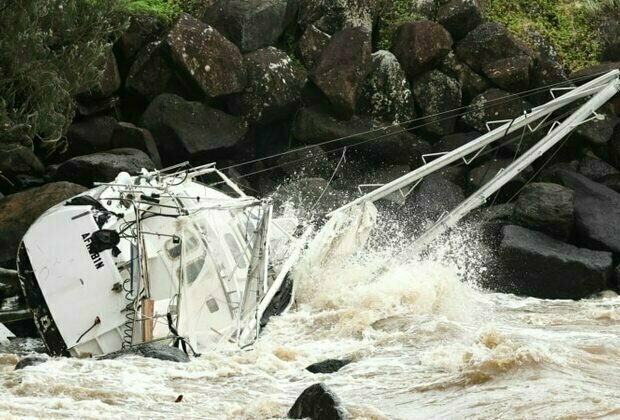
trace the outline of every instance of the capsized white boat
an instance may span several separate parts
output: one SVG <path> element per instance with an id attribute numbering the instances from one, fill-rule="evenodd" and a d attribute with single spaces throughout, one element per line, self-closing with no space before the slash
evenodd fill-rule
<path id="1" fill-rule="evenodd" d="M 555 146 L 581 124 L 605 117 L 595 112 L 620 91 L 620 71 L 614 70 L 582 85 L 559 88 L 564 94 L 513 119 L 487 123 L 489 132 L 452 151 L 425 156 L 434 160 L 358 198 L 329 214 L 327 222 L 310 243 L 308 230 L 299 235 L 295 219 L 272 217 L 271 202 L 246 196 L 234 183 L 211 164 L 190 170 L 144 172 L 136 177 L 122 172 L 113 183 L 105 184 L 49 210 L 36 221 L 25 235 L 18 253 L 18 269 L 21 284 L 41 335 L 51 354 L 95 355 L 158 340 L 203 352 L 222 343 L 233 343 L 241 347 L 251 345 L 269 316 L 284 311 L 293 299 L 293 284 L 288 275 L 304 247 L 303 265 L 318 268 L 327 263 L 342 259 L 363 247 L 375 223 L 377 211 L 372 203 L 394 193 L 409 194 L 424 177 L 462 159 L 468 165 L 490 145 L 513 133 L 522 140 L 526 130 L 537 131 L 549 126 L 548 132 L 540 141 L 501 170 L 486 184 L 414 240 L 410 249 L 389 259 L 384 268 L 407 259 L 412 251 L 421 251 L 473 210 L 482 205 L 509 181 Z M 216 175 L 234 194 L 228 195 L 195 181 L 200 175 Z M 555 112 L 573 103 L 583 104 L 573 112 L 558 116 Z"/>
<path id="2" fill-rule="evenodd" d="M 293 287 L 288 275 L 304 241 L 294 237 L 298 222 L 291 218 L 273 218 L 271 202 L 247 196 L 211 163 L 203 167 L 173 172 L 144 172 L 136 177 L 123 172 L 111 183 L 102 185 L 50 209 L 33 224 L 24 237 L 18 255 L 18 268 L 24 292 L 36 325 L 52 355 L 68 354 L 80 357 L 107 353 L 138 344 L 156 341 L 165 341 L 201 352 L 221 343 L 234 343 L 241 347 L 252 344 L 268 317 L 285 310 L 292 300 Z M 195 178 L 205 175 L 217 176 L 234 194 L 229 195 L 199 183 Z"/>

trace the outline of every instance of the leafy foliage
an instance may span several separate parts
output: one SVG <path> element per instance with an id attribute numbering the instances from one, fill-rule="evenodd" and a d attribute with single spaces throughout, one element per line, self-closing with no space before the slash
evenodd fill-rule
<path id="1" fill-rule="evenodd" d="M 377 45 L 378 49 L 390 50 L 393 38 L 397 28 L 402 24 L 416 20 L 425 19 L 425 17 L 415 12 L 412 6 L 412 0 L 394 0 L 390 1 L 383 1 L 380 21 L 377 38 Z"/>
<path id="2" fill-rule="evenodd" d="M 155 16 L 160 18 L 166 23 L 172 23 L 183 11 L 196 17 L 200 17 L 204 12 L 206 8 L 211 2 L 206 0 L 122 0 L 122 6 L 129 14 L 143 14 Z"/>
<path id="3" fill-rule="evenodd" d="M 95 87 L 102 74 L 105 57 L 114 40 L 125 25 L 116 0 L 24 0 L 20 1 L 0 0 L 0 142 L 17 142 L 31 146 L 37 145 L 45 155 L 62 145 L 61 140 L 74 116 L 74 96 Z"/>
<path id="4" fill-rule="evenodd" d="M 571 0 L 486 0 L 486 6 L 485 13 L 488 20 L 504 24 L 517 36 L 527 43 L 532 43 L 532 34 L 538 33 L 550 41 L 562 59 L 567 70 L 572 71 L 597 62 L 600 54 L 600 47 L 595 35 L 598 25 L 598 9 L 592 6 L 598 4 L 598 7 L 607 7 L 603 4 L 619 3 L 620 0 L 588 0 L 589 7 L 583 2 Z"/>

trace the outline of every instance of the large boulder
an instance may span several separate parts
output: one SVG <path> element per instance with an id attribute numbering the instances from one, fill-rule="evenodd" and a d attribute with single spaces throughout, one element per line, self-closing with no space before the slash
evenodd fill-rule
<path id="1" fill-rule="evenodd" d="M 530 85 L 530 77 L 534 63 L 530 56 L 523 55 L 512 57 L 504 58 L 494 61 L 485 64 L 482 69 L 484 74 L 494 83 L 501 88 L 509 92 L 520 92 L 528 89 Z"/>
<path id="2" fill-rule="evenodd" d="M 370 30 L 360 27 L 341 31 L 334 34 L 322 54 L 316 67 L 312 72 L 310 76 L 312 80 L 328 98 L 334 109 L 341 117 L 348 119 L 354 114 L 358 106 L 358 102 L 364 82 L 371 67 L 371 56 L 372 52 Z"/>
<path id="3" fill-rule="evenodd" d="M 569 80 L 563 67 L 558 61 L 548 58 L 539 58 L 532 69 L 530 86 L 533 89 L 543 88 L 540 93 L 533 95 L 528 95 L 528 100 L 538 105 L 541 105 L 553 99 L 548 86 L 553 85 L 565 87 L 569 87 L 573 85 Z"/>
<path id="4" fill-rule="evenodd" d="M 91 98 L 106 98 L 111 96 L 122 86 L 121 77 L 115 56 L 111 48 L 106 55 L 103 71 L 96 85 L 89 88 L 87 92 L 83 92 L 83 94 Z"/>
<path id="5" fill-rule="evenodd" d="M 164 165 L 180 161 L 205 158 L 211 161 L 221 157 L 221 153 L 237 145 L 247 132 L 247 124 L 239 117 L 233 116 L 212 108 L 202 103 L 186 101 L 176 95 L 164 94 L 152 101 L 142 117 L 139 125 L 149 130 L 155 139 Z"/>
<path id="6" fill-rule="evenodd" d="M 303 144 L 317 144 L 338 139 L 344 139 L 329 146 L 331 148 L 356 145 L 348 153 L 360 153 L 373 161 L 394 164 L 404 164 L 419 165 L 421 161 L 421 155 L 432 152 L 430 145 L 398 126 L 374 127 L 371 117 L 355 116 L 348 121 L 342 121 L 332 116 L 322 107 L 303 108 L 297 113 L 292 130 L 293 136 Z"/>
<path id="7" fill-rule="evenodd" d="M 432 174 L 424 178 L 408 198 L 406 208 L 410 218 L 414 219 L 416 223 L 434 222 L 440 218 L 445 212 L 449 212 L 466 199 L 462 188 L 448 180 L 440 174 Z"/>
<path id="8" fill-rule="evenodd" d="M 584 249 L 560 242 L 542 233 L 529 230 L 522 227 L 508 225 L 502 228 L 503 238 L 499 251 L 502 275 L 497 278 L 495 287 L 501 291 L 541 298 L 556 299 L 580 299 L 607 288 L 612 274 L 613 262 L 611 253 Z"/>
<path id="9" fill-rule="evenodd" d="M 578 168 L 579 173 L 596 182 L 600 182 L 609 177 L 620 173 L 618 170 L 608 163 L 599 159 L 594 158 L 590 157 L 585 157 L 580 160 Z"/>
<path id="10" fill-rule="evenodd" d="M 111 148 L 111 140 L 112 134 L 118 122 L 113 117 L 105 116 L 100 116 L 75 121 L 70 126 L 67 133 L 68 149 L 67 154 L 70 156 L 75 156 L 103 151 L 107 150 Z"/>
<path id="11" fill-rule="evenodd" d="M 491 82 L 473 71 L 469 66 L 458 60 L 453 52 L 451 52 L 440 62 L 438 69 L 443 73 L 458 81 L 461 86 L 464 103 L 470 103 L 475 97 L 493 87 Z"/>
<path id="12" fill-rule="evenodd" d="M 383 9 L 383 3 L 375 0 L 302 0 L 300 4 L 298 23 L 303 27 L 313 24 L 320 30 L 329 34 L 333 34 L 344 29 L 359 27 L 363 27 L 369 30 L 372 30 L 375 19 Z"/>
<path id="13" fill-rule="evenodd" d="M 398 28 L 393 41 L 392 50 L 400 62 L 408 77 L 412 79 L 421 74 L 434 68 L 451 50 L 453 41 L 448 31 L 442 26 L 436 23 L 429 21 L 423 20 L 404 24 Z"/>
<path id="14" fill-rule="evenodd" d="M 211 6 L 207 8 L 202 18 L 203 21 L 213 26 L 239 47 L 244 53 L 275 44 L 295 16 L 299 1 L 293 0 L 216 0 Z"/>
<path id="15" fill-rule="evenodd" d="M 466 36 L 468 33 L 482 23 L 483 19 L 483 14 L 478 0 L 449 0 L 439 7 L 437 14 L 437 21 L 449 31 L 454 40 L 459 40 Z"/>
<path id="16" fill-rule="evenodd" d="M 186 76 L 194 82 L 203 92 L 207 97 L 215 97 L 242 91 L 246 83 L 246 77 L 241 54 L 238 48 L 212 27 L 186 14 L 182 14 L 178 21 L 169 33 L 166 39 L 173 60 Z"/>
<path id="17" fill-rule="evenodd" d="M 98 357 L 97 360 L 108 360 L 117 359 L 129 356 L 138 356 L 166 361 L 181 363 L 186 363 L 190 361 L 189 357 L 182 349 L 161 344 L 148 343 L 117 351 Z"/>
<path id="18" fill-rule="evenodd" d="M 14 266 L 14 260 L 16 259 L 17 249 L 22 237 L 33 222 L 48 209 L 62 201 L 81 193 L 87 189 L 82 186 L 66 182 L 50 183 L 40 188 L 35 188 L 7 196 L 0 200 L 0 266 Z"/>
<path id="19" fill-rule="evenodd" d="M 157 40 L 164 28 L 164 26 L 161 20 L 153 16 L 145 14 L 136 14 L 129 17 L 129 25 L 114 45 L 114 50 L 122 74 L 126 75 L 138 52 L 142 50 L 144 46 Z"/>
<path id="20" fill-rule="evenodd" d="M 423 74 L 414 81 L 414 94 L 417 103 L 422 112 L 422 116 L 426 117 L 433 116 L 432 118 L 427 118 L 423 121 L 425 130 L 437 135 L 443 136 L 454 133 L 457 116 L 453 110 L 461 107 L 462 103 L 462 94 L 460 84 L 455 80 L 437 70 L 433 70 Z M 450 111 L 453 111 L 451 116 Z"/>
<path id="21" fill-rule="evenodd" d="M 470 131 L 472 132 L 461 133 L 457 133 L 445 136 L 435 143 L 433 145 L 433 151 L 436 153 L 450 152 L 469 143 L 477 138 L 481 136 L 481 133 L 476 131 Z"/>
<path id="22" fill-rule="evenodd" d="M 513 161 L 509 159 L 492 159 L 483 163 L 479 166 L 471 170 L 468 175 L 468 188 L 471 192 L 478 190 L 498 175 L 502 171 L 510 165 Z M 516 193 L 529 181 L 534 172 L 533 168 L 528 166 L 520 173 L 511 179 L 500 191 L 500 197 L 510 198 Z"/>
<path id="23" fill-rule="evenodd" d="M 323 383 L 317 383 L 304 390 L 297 399 L 289 411 L 287 417 L 293 419 L 301 419 L 308 418 L 312 420 L 343 420 L 348 418 L 347 412 L 342 405 L 342 403 L 338 396 Z"/>
<path id="24" fill-rule="evenodd" d="M 56 173 L 56 178 L 59 180 L 69 181 L 89 187 L 92 187 L 94 182 L 108 182 L 114 180 L 119 172 L 128 172 L 131 174 L 137 174 L 143 169 L 153 170 L 156 166 L 147 154 L 140 150 L 136 149 L 124 148 L 126 149 L 114 149 L 104 152 L 75 157 L 61 164 Z"/>
<path id="25" fill-rule="evenodd" d="M 620 194 L 603 185 L 590 180 L 581 174 L 561 170 L 559 174 L 563 185 L 575 191 L 575 227 L 579 244 L 592 249 L 611 251 L 615 253 L 620 253 Z"/>
<path id="26" fill-rule="evenodd" d="M 616 126 L 608 143 L 608 153 L 610 162 L 617 168 L 620 168 L 620 124 L 616 125 Z"/>
<path id="27" fill-rule="evenodd" d="M 567 241 L 570 237 L 574 223 L 574 192 L 567 188 L 557 184 L 547 183 L 533 183 L 526 186 L 520 194 L 516 202 L 514 213 L 514 219 L 517 224 L 531 229 L 540 231 L 561 241 Z"/>
<path id="28" fill-rule="evenodd" d="M 40 175 L 44 173 L 45 169 L 40 161 L 31 149 L 17 144 L 4 144 L 0 143 L 0 172 L 5 176 L 11 177 L 16 175 L 25 174 L 36 174 Z"/>
<path id="29" fill-rule="evenodd" d="M 267 124 L 282 119 L 295 112 L 301 104 L 301 92 L 306 80 L 306 75 L 304 69 L 298 65 L 284 52 L 273 47 L 267 47 L 245 55 L 243 60 L 248 79 L 248 84 L 245 90 L 233 100 L 233 108 L 237 107 L 240 114 L 244 116 L 249 123 Z"/>
<path id="30" fill-rule="evenodd" d="M 572 80 L 578 85 L 583 84 L 595 78 L 600 76 L 604 73 L 620 69 L 620 61 L 616 61 L 612 62 L 604 62 L 592 65 L 581 69 L 570 74 L 569 77 Z"/>
<path id="31" fill-rule="evenodd" d="M 510 94 L 502 90 L 493 88 L 479 95 L 473 99 L 467 112 L 462 118 L 464 123 L 481 132 L 487 132 L 486 123 L 494 121 L 512 119 L 523 115 L 523 112 L 532 108 L 524 99 L 511 97 Z"/>
<path id="32" fill-rule="evenodd" d="M 490 22 L 481 24 L 467 35 L 458 45 L 456 51 L 457 57 L 471 67 L 474 71 L 478 72 L 482 71 L 485 65 L 489 64 L 501 59 L 520 56 L 533 56 L 533 51 L 520 41 L 515 38 L 505 26 L 495 23 Z"/>
<path id="33" fill-rule="evenodd" d="M 150 132 L 143 128 L 137 127 L 131 123 L 121 122 L 114 127 L 111 139 L 111 147 L 115 149 L 122 148 L 129 148 L 138 149 L 148 154 L 157 167 L 161 167 L 161 159 L 155 142 Z"/>
<path id="34" fill-rule="evenodd" d="M 388 122 L 399 123 L 410 121 L 415 117 L 415 113 L 412 92 L 405 74 L 399 62 L 393 54 L 383 49 L 372 54 L 372 65 L 371 70 L 363 90 L 361 112 L 369 114 L 374 118 Z"/>
<path id="35" fill-rule="evenodd" d="M 331 36 L 312 25 L 309 25 L 306 29 L 300 39 L 297 46 L 301 60 L 305 67 L 310 70 L 314 69 L 320 58 L 323 51 L 329 43 Z"/>
<path id="36" fill-rule="evenodd" d="M 125 85 L 129 93 L 141 95 L 148 100 L 152 100 L 159 95 L 165 93 L 181 93 L 183 89 L 182 85 L 175 73 L 173 64 L 169 56 L 166 45 L 161 41 L 154 41 L 147 44 L 138 52 L 134 61 L 128 72 Z"/>
<path id="37" fill-rule="evenodd" d="M 620 122 L 620 118 L 613 113 L 610 108 L 605 108 L 597 114 L 601 117 L 580 125 L 574 130 L 574 137 L 576 142 L 584 142 L 595 147 L 599 147 L 604 150 L 607 150 L 607 145 L 613 134 L 615 128 Z"/>

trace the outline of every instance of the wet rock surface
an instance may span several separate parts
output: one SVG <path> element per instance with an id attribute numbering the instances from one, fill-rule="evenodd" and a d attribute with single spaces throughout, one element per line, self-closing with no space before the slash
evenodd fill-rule
<path id="1" fill-rule="evenodd" d="M 500 255 L 503 277 L 496 286 L 500 291 L 542 298 L 559 299 L 578 299 L 606 289 L 612 276 L 613 263 L 611 252 L 594 251 L 580 248 L 555 240 L 545 234 L 514 226 L 506 226 L 502 229 L 503 237 L 500 248 Z"/>
<path id="2" fill-rule="evenodd" d="M 549 183 L 533 183 L 526 186 L 520 194 L 516 202 L 514 213 L 514 220 L 520 225 L 531 229 L 540 231 L 561 241 L 567 241 L 571 235 L 574 223 L 574 192 L 571 190 L 560 185 Z"/>
<path id="3" fill-rule="evenodd" d="M 36 366 L 47 362 L 50 360 L 48 356 L 32 355 L 31 356 L 27 356 L 19 360 L 15 367 L 15 370 L 20 370 L 30 366 Z"/>
<path id="4" fill-rule="evenodd" d="M 351 363 L 352 361 L 348 359 L 340 360 L 342 359 L 329 359 L 324 361 L 318 362 L 308 366 L 306 368 L 309 372 L 317 374 L 318 373 L 326 374 L 330 373 L 334 373 L 338 371 L 345 366 Z"/>
<path id="5" fill-rule="evenodd" d="M 295 419 L 309 418 L 313 420 L 327 419 L 334 420 L 347 419 L 348 416 L 338 396 L 326 385 L 322 383 L 318 383 L 309 387 L 302 392 L 291 408 L 288 413 L 288 418 Z"/>
<path id="6" fill-rule="evenodd" d="M 106 354 L 97 358 L 97 360 L 110 360 L 130 356 L 140 356 L 148 358 L 152 358 L 160 360 L 181 363 L 185 363 L 190 361 L 189 356 L 179 348 L 164 345 L 152 344 L 145 344 L 136 346 L 126 349 Z"/>

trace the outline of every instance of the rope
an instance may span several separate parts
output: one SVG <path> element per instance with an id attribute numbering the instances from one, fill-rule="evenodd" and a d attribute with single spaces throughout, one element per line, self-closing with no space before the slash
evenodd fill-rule
<path id="1" fill-rule="evenodd" d="M 310 209 L 311 213 L 316 207 L 319 203 L 327 191 L 331 184 L 340 167 L 343 162 L 346 162 L 346 155 L 347 147 L 345 146 L 341 157 L 334 171 L 327 184 L 323 190 L 321 194 L 313 205 Z"/>

